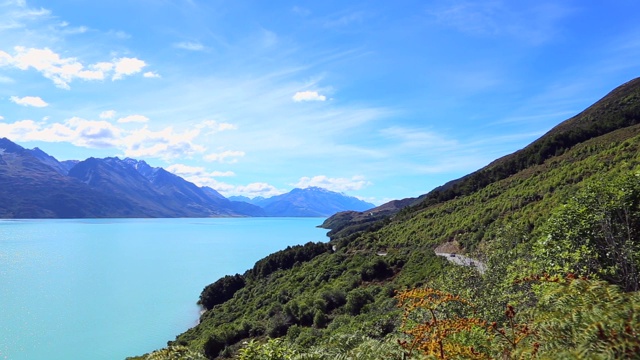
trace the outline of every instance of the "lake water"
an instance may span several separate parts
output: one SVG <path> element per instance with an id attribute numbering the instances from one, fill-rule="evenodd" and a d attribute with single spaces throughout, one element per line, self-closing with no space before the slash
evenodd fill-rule
<path id="1" fill-rule="evenodd" d="M 316 218 L 224 218 L 220 219 L 142 219 L 58 220 L 0 220 L 0 359 L 20 360 L 47 359 L 123 359 L 127 356 L 140 355 L 165 346 L 167 342 L 196 323 L 199 311 L 196 302 L 203 287 L 228 274 L 243 273 L 262 257 L 291 245 L 327 240 L 326 230 L 315 228 L 324 220 Z"/>

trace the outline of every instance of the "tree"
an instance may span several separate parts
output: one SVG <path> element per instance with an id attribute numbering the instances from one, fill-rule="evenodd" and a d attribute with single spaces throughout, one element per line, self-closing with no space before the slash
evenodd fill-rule
<path id="1" fill-rule="evenodd" d="M 373 297 L 365 289 L 357 288 L 348 293 L 347 295 L 345 308 L 348 313 L 352 315 L 358 315 L 365 306 L 366 305 L 373 301 Z"/>
<path id="2" fill-rule="evenodd" d="M 587 187 L 554 213 L 547 224 L 547 235 L 538 241 L 535 247 L 535 254 L 542 265 L 544 271 L 555 274 L 572 273 L 582 276 L 594 276 L 620 286 L 626 291 L 636 291 L 640 289 L 640 172 L 621 176 L 611 181 L 606 182 L 601 180 Z"/>
<path id="3" fill-rule="evenodd" d="M 214 305 L 220 304 L 232 298 L 234 294 L 245 286 L 245 280 L 241 275 L 237 274 L 232 276 L 228 275 L 205 287 L 201 294 L 199 302 L 202 306 L 209 310 L 213 308 Z"/>

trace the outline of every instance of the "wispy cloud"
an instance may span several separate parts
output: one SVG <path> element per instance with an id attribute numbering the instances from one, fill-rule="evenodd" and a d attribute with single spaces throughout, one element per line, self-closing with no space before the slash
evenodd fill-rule
<path id="1" fill-rule="evenodd" d="M 213 153 L 205 155 L 204 158 L 207 161 L 225 163 L 233 163 L 237 162 L 239 157 L 243 157 L 246 155 L 244 151 L 231 150 L 227 150 L 219 153 Z"/>
<path id="2" fill-rule="evenodd" d="M 89 31 L 89 28 L 85 26 L 81 26 L 73 27 L 69 26 L 69 23 L 65 22 L 61 22 L 63 23 L 58 24 L 58 26 L 63 34 L 68 35 L 81 34 L 85 33 Z"/>
<path id="3" fill-rule="evenodd" d="M 201 51 L 205 50 L 205 46 L 198 42 L 185 41 L 187 42 L 181 42 L 173 44 L 174 47 L 180 49 L 192 51 Z"/>
<path id="4" fill-rule="evenodd" d="M 396 126 L 393 126 L 380 130 L 381 135 L 394 141 L 398 146 L 406 148 L 419 149 L 423 151 L 427 149 L 449 149 L 457 147 L 460 145 L 458 141 L 452 139 L 448 139 L 433 131 L 426 131 L 422 129 Z"/>
<path id="5" fill-rule="evenodd" d="M 19 0 L 15 1 L 8 0 L 0 4 L 0 9 L 5 8 L 5 15 L 0 20 L 0 30 L 8 30 L 25 28 L 30 23 L 36 20 L 49 18 L 51 14 L 50 10 L 42 8 L 31 8 L 27 6 L 26 1 Z"/>
<path id="6" fill-rule="evenodd" d="M 311 14 L 311 11 L 307 8 L 302 7 L 298 6 L 294 6 L 291 10 L 294 14 L 305 17 Z"/>
<path id="7" fill-rule="evenodd" d="M 360 23 L 364 22 L 366 16 L 365 12 L 361 11 L 345 11 L 333 15 L 325 19 L 323 23 L 324 26 L 330 28 L 338 28 Z"/>
<path id="8" fill-rule="evenodd" d="M 11 95 L 10 100 L 15 103 L 22 106 L 43 107 L 47 107 L 49 104 L 39 97 L 27 96 L 20 98 L 16 96 L 12 96 Z"/>
<path id="9" fill-rule="evenodd" d="M 457 1 L 451 2 L 446 6 L 427 11 L 441 25 L 454 28 L 471 35 L 480 36 L 508 36 L 534 44 L 541 44 L 553 39 L 559 31 L 557 27 L 560 21 L 575 11 L 570 8 L 550 1 L 540 1 L 534 6 L 518 6 L 514 3 L 507 1 L 497 0 L 483 2 Z"/>
<path id="10" fill-rule="evenodd" d="M 278 43 L 279 39 L 276 33 L 272 31 L 266 29 L 262 29 L 261 40 L 262 46 L 265 48 L 273 47 L 274 46 Z"/>
<path id="11" fill-rule="evenodd" d="M 196 125 L 196 128 L 200 129 L 205 130 L 204 135 L 212 135 L 224 131 L 237 130 L 237 125 L 226 122 L 219 122 L 215 120 L 205 120 Z"/>
<path id="12" fill-rule="evenodd" d="M 107 35 L 114 37 L 118 39 L 124 40 L 125 39 L 130 39 L 131 37 L 131 35 L 123 31 L 119 30 L 109 30 L 107 33 Z"/>

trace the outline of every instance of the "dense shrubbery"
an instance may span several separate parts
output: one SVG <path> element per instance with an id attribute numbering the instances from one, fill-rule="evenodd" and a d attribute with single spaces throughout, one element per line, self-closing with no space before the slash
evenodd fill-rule
<path id="1" fill-rule="evenodd" d="M 245 275 L 251 278 L 256 279 L 263 278 L 278 270 L 284 270 L 292 268 L 296 263 L 300 263 L 308 261 L 321 254 L 331 250 L 331 246 L 325 243 L 316 243 L 310 242 L 304 245 L 297 245 L 292 247 L 288 247 L 284 250 L 279 251 L 268 256 L 258 261 L 250 271 Z"/>
<path id="2" fill-rule="evenodd" d="M 555 212 L 548 224 L 548 235 L 536 244 L 536 253 L 543 263 L 545 271 L 553 273 L 568 272 L 584 275 L 596 276 L 618 285 L 627 291 L 638 291 L 640 286 L 640 173 L 632 173 L 605 183 L 601 181 L 589 185 L 565 205 Z"/>
<path id="3" fill-rule="evenodd" d="M 232 276 L 228 275 L 205 287 L 200 296 L 199 304 L 209 311 L 211 309 L 216 305 L 220 304 L 232 298 L 236 292 L 245 286 L 245 280 L 241 275 L 237 274 Z"/>

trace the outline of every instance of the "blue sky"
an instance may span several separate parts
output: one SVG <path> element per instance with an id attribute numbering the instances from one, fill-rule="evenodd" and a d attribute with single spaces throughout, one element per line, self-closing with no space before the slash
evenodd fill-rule
<path id="1" fill-rule="evenodd" d="M 39 147 L 60 160 L 114 156 L 144 159 L 153 166 L 161 166 L 197 184 L 211 186 L 226 195 L 271 196 L 297 187 L 320 186 L 379 204 L 388 200 L 421 195 L 449 180 L 458 178 L 527 145 L 557 124 L 584 109 L 617 86 L 640 75 L 640 2 L 635 0 L 599 1 L 460 1 L 456 0 L 378 1 L 115 0 L 111 1 L 58 0 L 54 1 L 0 0 L 0 134 L 28 148 Z"/>

